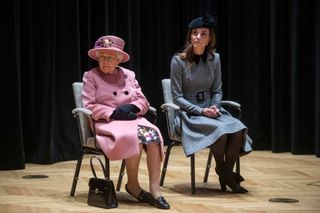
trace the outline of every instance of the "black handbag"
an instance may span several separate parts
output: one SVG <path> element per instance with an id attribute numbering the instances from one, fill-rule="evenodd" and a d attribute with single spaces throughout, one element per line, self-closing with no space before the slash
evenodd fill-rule
<path id="1" fill-rule="evenodd" d="M 93 155 L 90 159 L 90 164 L 92 172 L 94 177 L 90 178 L 89 182 L 89 186 L 88 199 L 87 201 L 88 205 L 109 209 L 110 208 L 117 208 L 118 204 L 115 190 L 114 185 L 112 180 L 108 179 L 107 175 L 106 174 L 106 168 L 105 168 L 101 159 Z M 100 162 L 105 179 L 99 178 L 97 177 L 93 164 L 93 160 L 94 158 L 98 160 Z"/>

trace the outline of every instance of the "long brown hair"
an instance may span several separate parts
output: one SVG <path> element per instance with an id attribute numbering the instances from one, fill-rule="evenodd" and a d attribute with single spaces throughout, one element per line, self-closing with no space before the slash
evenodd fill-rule
<path id="1" fill-rule="evenodd" d="M 189 29 L 187 34 L 183 51 L 179 53 L 178 54 L 180 58 L 187 61 L 191 64 L 195 63 L 194 59 L 195 53 L 194 55 L 193 48 L 191 43 L 191 39 L 192 29 Z M 211 27 L 207 29 L 209 29 L 209 34 L 210 40 L 207 46 L 205 47 L 204 54 L 206 54 L 209 56 L 209 60 L 213 60 L 214 58 L 214 54 L 216 46 L 216 37 L 214 29 Z"/>

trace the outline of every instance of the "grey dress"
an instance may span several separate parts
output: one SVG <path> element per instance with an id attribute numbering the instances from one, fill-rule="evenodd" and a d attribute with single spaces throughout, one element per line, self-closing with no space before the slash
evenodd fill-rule
<path id="1" fill-rule="evenodd" d="M 222 99 L 222 92 L 221 69 L 220 58 L 218 53 L 214 53 L 214 60 L 210 60 L 211 56 L 209 54 L 205 63 L 201 58 L 198 64 L 191 65 L 176 55 L 171 59 L 171 86 L 173 102 L 183 109 L 182 113 L 175 116 L 175 128 L 177 132 L 182 138 L 182 143 L 186 157 L 215 143 L 222 135 L 233 133 L 243 130 L 243 146 L 241 152 L 242 155 L 252 151 L 252 141 L 247 134 L 247 127 L 239 120 L 233 117 L 223 107 L 219 106 Z M 215 105 L 219 108 L 222 115 L 216 118 L 209 118 L 201 114 L 203 108 L 209 107 Z M 182 116 L 182 132 L 180 132 L 180 116 Z"/>

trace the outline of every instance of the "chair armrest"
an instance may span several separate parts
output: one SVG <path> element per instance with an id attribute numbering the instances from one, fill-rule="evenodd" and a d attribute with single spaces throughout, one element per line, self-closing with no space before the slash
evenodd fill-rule
<path id="1" fill-rule="evenodd" d="M 161 105 L 161 109 L 164 110 L 172 109 L 177 110 L 181 109 L 180 108 L 179 106 L 173 103 L 165 103 Z"/>
<path id="2" fill-rule="evenodd" d="M 79 129 L 81 137 L 81 144 L 83 145 L 86 141 L 86 136 L 83 135 L 87 134 L 86 131 L 91 128 L 93 129 L 91 129 L 94 139 L 94 146 L 97 151 L 99 149 L 97 145 L 96 136 L 95 121 L 93 118 L 93 114 L 91 110 L 81 107 L 77 107 L 79 108 L 74 108 L 72 111 L 73 116 L 76 118 L 77 118 L 78 124 Z M 82 118 L 80 117 L 86 117 L 92 122 L 92 126 L 88 123 Z"/>
<path id="3" fill-rule="evenodd" d="M 227 100 L 223 100 L 222 102 L 221 100 L 221 105 L 224 106 L 228 106 L 236 108 L 241 108 L 241 105 L 238 103 L 234 101 Z"/>
<path id="4" fill-rule="evenodd" d="M 241 108 L 241 105 L 238 103 L 233 101 L 225 100 L 223 101 L 221 101 L 221 105 L 234 107 L 237 108 Z M 170 108 L 177 110 L 181 109 L 180 108 L 178 105 L 171 103 L 165 103 L 161 105 L 161 109 L 166 110 Z"/>
<path id="5" fill-rule="evenodd" d="M 153 113 L 155 114 L 157 110 L 155 110 L 157 109 L 151 106 L 150 105 L 148 110 Z"/>
<path id="6" fill-rule="evenodd" d="M 88 116 L 91 116 L 92 115 L 92 111 L 88 110 L 90 109 L 82 108 L 76 108 L 72 110 L 72 114 L 83 113 Z M 156 113 L 156 109 L 154 107 L 150 106 L 149 109 L 150 112 L 155 113 Z"/>
<path id="7" fill-rule="evenodd" d="M 154 124 L 156 124 L 157 120 L 157 112 L 156 108 L 155 108 L 151 106 L 149 106 L 149 108 L 146 114 L 143 115 L 143 117 L 144 117 L 149 121 Z"/>
<path id="8" fill-rule="evenodd" d="M 91 118 L 92 118 L 92 114 L 93 114 L 91 110 L 84 108 L 79 108 L 81 107 L 77 108 L 76 108 L 72 110 L 72 114 L 76 115 L 77 114 L 82 113 Z M 156 108 L 155 108 L 151 106 L 150 106 L 148 111 L 155 115 L 156 115 Z"/>
<path id="9" fill-rule="evenodd" d="M 73 115 L 77 114 L 82 113 L 88 116 L 89 117 L 91 117 L 92 113 L 92 111 L 88 109 L 79 107 L 77 108 L 76 108 L 72 110 L 72 114 L 75 114 Z"/>

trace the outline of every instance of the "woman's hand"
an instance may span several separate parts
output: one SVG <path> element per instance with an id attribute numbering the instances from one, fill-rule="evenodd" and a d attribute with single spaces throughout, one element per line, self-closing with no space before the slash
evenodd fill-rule
<path id="1" fill-rule="evenodd" d="M 205 108 L 202 110 L 202 114 L 206 116 L 206 117 L 215 118 L 220 116 L 222 114 L 218 111 L 220 110 L 214 105 L 209 108 Z"/>
<path id="2" fill-rule="evenodd" d="M 136 113 L 140 111 L 140 109 L 134 105 L 132 104 L 123 104 L 125 105 L 118 106 L 114 111 L 110 117 L 111 119 L 118 120 L 135 120 L 137 117 Z"/>

